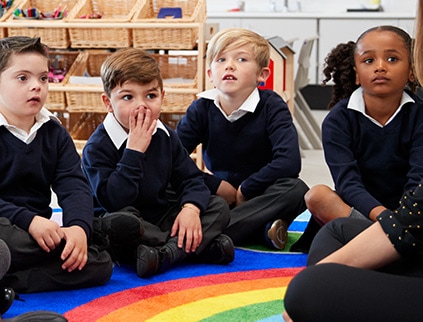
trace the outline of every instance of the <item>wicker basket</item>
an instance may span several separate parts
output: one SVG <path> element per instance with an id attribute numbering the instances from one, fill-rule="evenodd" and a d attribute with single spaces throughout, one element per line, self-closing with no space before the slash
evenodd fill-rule
<path id="1" fill-rule="evenodd" d="M 49 110 L 57 111 L 66 109 L 66 99 L 64 90 L 64 86 L 68 81 L 69 77 L 73 74 L 76 64 L 84 57 L 85 53 L 81 52 L 61 51 L 53 51 L 49 53 L 50 59 L 50 66 L 55 60 L 59 59 L 67 71 L 62 82 L 58 83 L 49 83 L 49 91 L 47 99 L 45 105 Z"/>
<path id="2" fill-rule="evenodd" d="M 159 64 L 163 81 L 165 87 L 178 88 L 196 88 L 198 83 L 198 55 L 188 55 L 156 54 L 152 55 Z"/>
<path id="3" fill-rule="evenodd" d="M 164 113 L 185 113 L 187 108 L 192 102 L 192 101 L 196 99 L 196 94 L 188 92 L 174 92 L 170 89 L 165 90 L 164 98 L 162 103 L 161 112 Z"/>
<path id="4" fill-rule="evenodd" d="M 107 23 L 119 23 L 130 22 L 134 14 L 139 8 L 140 4 L 140 0 L 117 0 L 113 1 L 95 0 L 79 0 L 65 21 L 72 22 L 77 22 L 87 26 L 79 27 L 73 27 L 69 28 L 70 39 L 72 48 L 122 48 L 132 46 L 132 32 L 131 28 L 125 27 L 120 28 L 112 27 L 107 27 Z M 80 17 L 88 16 L 99 12 L 101 13 L 101 19 L 89 19 Z M 103 26 L 98 27 L 99 23 Z"/>
<path id="5" fill-rule="evenodd" d="M 14 0 L 14 1 L 11 7 L 7 10 L 6 10 L 0 18 L 0 23 L 5 21 L 11 16 L 13 12 L 19 5 L 21 1 L 19 0 Z M 7 37 L 7 28 L 0 28 L 0 39 Z"/>
<path id="6" fill-rule="evenodd" d="M 140 48 L 180 49 L 190 49 L 194 48 L 199 37 L 200 28 L 196 26 L 187 27 L 187 25 L 183 26 L 183 23 L 204 23 L 206 19 L 206 0 L 141 0 L 142 4 L 139 10 L 136 12 L 132 21 L 142 23 L 151 23 L 151 26 L 133 28 L 133 46 Z M 165 8 L 168 7 L 180 7 L 182 10 L 182 18 L 168 19 L 161 19 L 157 18 L 160 8 Z"/>
<path id="7" fill-rule="evenodd" d="M 101 84 L 71 84 L 72 76 L 78 76 L 82 77 L 87 74 L 93 77 L 99 77 L 101 66 L 105 59 L 113 53 L 105 50 L 86 50 L 84 55 L 74 66 L 72 72 L 64 87 L 69 118 L 68 130 L 71 136 L 75 139 L 84 140 L 88 139 L 91 134 L 95 129 L 103 120 L 107 112 L 101 100 L 101 95 L 103 88 Z"/>
<path id="8" fill-rule="evenodd" d="M 84 77 L 88 75 L 87 80 L 91 77 L 100 77 L 100 68 L 105 59 L 113 53 L 105 50 L 88 50 L 84 51 L 84 55 L 74 66 L 65 85 L 65 89 L 68 112 L 96 112 L 103 113 L 105 112 L 105 108 L 101 100 L 101 94 L 103 90 L 101 83 L 95 84 L 90 84 L 86 82 L 79 84 L 71 84 L 72 76 Z"/>
<path id="9" fill-rule="evenodd" d="M 51 48 L 65 49 L 69 47 L 70 43 L 68 31 L 64 20 L 58 20 L 38 19 L 40 20 L 17 19 L 16 20 L 12 13 L 7 19 L 8 22 L 12 22 L 17 27 L 8 27 L 8 36 L 19 36 L 40 37 L 42 42 Z M 74 1 L 54 0 L 22 0 L 17 7 L 21 9 L 26 9 L 34 7 L 43 13 L 52 12 L 61 5 L 62 9 L 66 3 L 68 13 L 74 7 Z M 53 20 L 55 23 L 55 27 L 48 26 Z M 57 27 L 57 23 L 63 25 L 63 27 Z"/>

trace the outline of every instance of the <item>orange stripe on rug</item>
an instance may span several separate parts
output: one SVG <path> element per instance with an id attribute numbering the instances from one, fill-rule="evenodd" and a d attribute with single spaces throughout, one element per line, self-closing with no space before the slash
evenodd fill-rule
<path id="1" fill-rule="evenodd" d="M 137 320 L 153 316 L 163 311 L 163 304 L 168 309 L 185 303 L 189 303 L 203 298 L 200 294 L 196 293 L 199 289 L 210 286 L 216 291 L 230 293 L 234 293 L 235 287 L 256 285 L 255 289 L 264 288 L 259 286 L 252 280 L 272 280 L 279 287 L 283 286 L 284 280 L 286 282 L 304 268 L 300 267 L 298 268 L 288 268 L 246 271 L 220 274 L 213 274 L 202 276 L 162 282 L 134 288 L 111 294 L 94 300 L 86 304 L 80 306 L 64 314 L 70 321 L 91 321 L 98 320 L 103 317 L 111 318 L 115 311 L 119 311 L 119 320 L 122 321 L 122 315 L 125 310 L 135 313 L 131 307 L 137 307 L 137 302 L 143 302 L 142 308 L 137 308 Z M 172 298 L 175 291 L 185 302 Z M 144 301 L 154 296 L 155 301 Z M 194 289 L 187 293 L 182 291 Z M 188 296 L 191 291 L 195 292 Z M 221 295 L 218 292 L 214 295 Z M 177 301 L 178 305 L 172 301 Z M 280 297 L 284 296 L 281 292 Z M 271 287 L 275 287 L 274 283 Z M 267 283 L 263 281 L 260 283 Z"/>

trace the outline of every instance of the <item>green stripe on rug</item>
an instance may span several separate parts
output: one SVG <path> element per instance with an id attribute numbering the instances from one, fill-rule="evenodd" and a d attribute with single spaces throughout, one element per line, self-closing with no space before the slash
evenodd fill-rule
<path id="1" fill-rule="evenodd" d="M 210 322 L 233 321 L 241 321 L 245 322 L 262 320 L 271 316 L 280 315 L 283 310 L 283 300 L 276 300 L 272 301 L 250 305 L 231 310 L 226 311 L 201 320 L 203 322 Z"/>

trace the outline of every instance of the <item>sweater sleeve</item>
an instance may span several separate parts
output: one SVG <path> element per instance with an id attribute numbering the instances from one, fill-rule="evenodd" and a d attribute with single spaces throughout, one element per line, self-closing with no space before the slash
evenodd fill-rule
<path id="1" fill-rule="evenodd" d="M 340 104 L 346 101 L 340 101 L 329 113 L 322 123 L 322 140 L 325 158 L 331 173 L 335 188 L 337 192 L 346 203 L 360 211 L 363 215 L 368 216 L 371 210 L 375 207 L 382 204 L 372 196 L 366 189 L 361 177 L 359 166 L 354 153 L 351 148 L 352 144 L 353 134 L 346 111 L 346 106 Z"/>
<path id="2" fill-rule="evenodd" d="M 139 183 L 142 179 L 144 174 L 142 164 L 145 155 L 143 153 L 125 148 L 121 157 L 110 141 L 109 143 L 94 141 L 89 140 L 85 146 L 83 152 L 82 162 L 84 171 L 89 179 L 91 187 L 95 197 L 103 208 L 108 212 L 114 212 L 129 205 L 133 205 L 139 194 Z"/>
<path id="3" fill-rule="evenodd" d="M 67 227 L 75 225 L 82 227 L 89 237 L 92 231 L 93 215 L 93 200 L 91 191 L 86 178 L 82 171 L 80 158 L 77 152 L 71 137 L 66 133 L 64 136 L 63 141 L 58 154 L 58 159 L 56 171 L 56 175 L 52 184 L 52 190 L 56 193 L 59 204 L 63 212 L 63 225 Z"/>
<path id="4" fill-rule="evenodd" d="M 394 211 L 386 210 L 381 213 L 377 218 L 383 229 L 398 252 L 402 255 L 406 255 L 416 253 L 423 254 L 423 187 L 421 182 L 414 191 L 409 191 L 404 194 L 400 202 L 400 207 Z"/>

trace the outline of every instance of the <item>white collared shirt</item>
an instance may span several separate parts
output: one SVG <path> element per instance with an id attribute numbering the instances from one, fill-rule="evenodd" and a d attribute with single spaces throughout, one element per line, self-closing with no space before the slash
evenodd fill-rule
<path id="1" fill-rule="evenodd" d="M 202 92 L 197 95 L 199 97 L 208 99 L 213 100 L 215 105 L 229 122 L 233 122 L 239 119 L 243 116 L 248 113 L 253 113 L 255 110 L 260 100 L 259 92 L 256 87 L 249 96 L 238 109 L 234 111 L 228 116 L 223 110 L 220 105 L 219 100 L 218 89 L 213 89 Z"/>
<path id="2" fill-rule="evenodd" d="M 404 90 L 400 104 L 394 114 L 388 120 L 384 126 L 376 120 L 370 116 L 365 112 L 365 104 L 363 95 L 363 91 L 362 87 L 358 87 L 352 94 L 348 103 L 347 108 L 358 111 L 378 126 L 383 127 L 389 124 L 395 117 L 400 111 L 405 104 L 411 102 L 415 102 Z"/>
<path id="3" fill-rule="evenodd" d="M 128 134 L 121 124 L 117 121 L 113 113 L 108 113 L 105 118 L 103 122 L 106 131 L 116 148 L 120 149 L 122 145 L 128 138 Z M 157 119 L 156 127 L 153 133 L 153 136 L 159 128 L 164 131 L 168 136 L 170 136 L 169 132 L 161 121 Z"/>
<path id="4" fill-rule="evenodd" d="M 4 126 L 9 132 L 22 141 L 27 144 L 29 144 L 33 141 L 36 136 L 38 130 L 44 123 L 48 122 L 52 117 L 61 123 L 59 119 L 53 114 L 45 108 L 43 107 L 40 111 L 35 117 L 35 123 L 31 128 L 29 133 L 13 125 L 9 124 L 4 116 L 0 112 L 0 126 Z"/>

